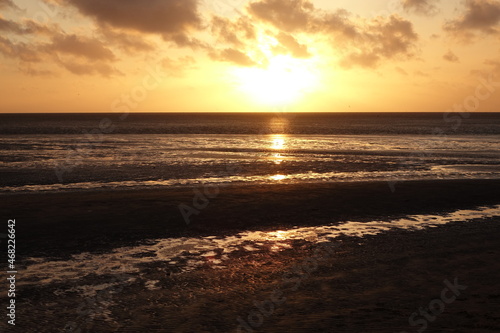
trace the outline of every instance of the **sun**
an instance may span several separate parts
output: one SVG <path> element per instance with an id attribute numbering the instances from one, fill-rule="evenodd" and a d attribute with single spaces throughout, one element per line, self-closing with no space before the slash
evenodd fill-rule
<path id="1" fill-rule="evenodd" d="M 301 59 L 296 59 L 287 55 L 279 55 L 271 58 L 266 66 L 262 68 L 258 67 L 248 68 L 236 68 L 234 72 L 239 89 L 246 94 L 255 102 L 259 104 L 274 106 L 291 104 L 299 99 L 308 92 L 313 90 L 318 82 L 318 76 L 315 71 L 313 64 L 307 60 Z"/>

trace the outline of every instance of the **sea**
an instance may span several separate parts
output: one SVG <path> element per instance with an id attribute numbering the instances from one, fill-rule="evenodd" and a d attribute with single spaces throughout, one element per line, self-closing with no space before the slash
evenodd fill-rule
<path id="1" fill-rule="evenodd" d="M 270 113 L 138 113 L 129 114 L 109 113 L 77 114 L 0 114 L 0 194 L 35 192 L 129 189 L 241 184 L 276 184 L 310 182 L 386 181 L 390 184 L 401 180 L 442 179 L 500 179 L 500 113 L 294 113 L 274 112 Z"/>

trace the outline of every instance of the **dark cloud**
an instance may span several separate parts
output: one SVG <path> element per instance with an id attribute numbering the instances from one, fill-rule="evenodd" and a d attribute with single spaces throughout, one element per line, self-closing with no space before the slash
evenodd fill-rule
<path id="1" fill-rule="evenodd" d="M 65 34 L 59 31 L 50 30 L 50 28 L 32 24 L 32 22 L 27 24 L 27 27 L 18 25 L 16 29 L 10 24 L 0 23 L 0 30 L 6 27 L 11 32 L 23 33 L 30 34 L 42 31 L 47 34 L 49 41 L 32 41 L 29 43 L 17 42 L 5 37 L 0 37 L 0 54 L 7 58 L 15 59 L 21 72 L 30 75 L 46 75 L 52 72 L 43 68 L 34 68 L 32 64 L 36 63 L 38 67 L 42 64 L 47 65 L 58 65 L 75 74 L 80 75 L 84 75 L 99 74 L 105 76 L 110 76 L 116 74 L 121 74 L 110 64 L 117 60 L 113 52 L 101 41 L 97 39 L 73 34 Z"/>
<path id="2" fill-rule="evenodd" d="M 41 25 L 32 20 L 25 20 L 21 23 L 11 20 L 7 20 L 0 16 L 0 31 L 16 34 L 22 35 L 37 34 L 46 34 L 50 35 L 56 30 L 52 27 Z"/>
<path id="3" fill-rule="evenodd" d="M 11 0 L 0 0 L 0 9 L 15 9 L 19 10 L 19 7 Z"/>
<path id="4" fill-rule="evenodd" d="M 414 31 L 412 23 L 397 16 L 392 16 L 388 18 L 379 17 L 367 23 L 363 26 L 356 27 L 356 35 L 352 38 L 344 33 L 337 34 L 337 39 L 342 41 L 343 46 L 340 50 L 346 54 L 341 63 L 344 67 L 360 66 L 363 67 L 376 67 L 383 60 L 399 58 L 411 58 L 414 56 L 415 44 L 418 40 L 418 36 Z"/>
<path id="5" fill-rule="evenodd" d="M 13 58 L 22 62 L 38 62 L 42 61 L 42 55 L 32 46 L 28 44 L 20 42 L 14 42 L 7 38 L 0 36 L 0 54 L 6 57 Z"/>
<path id="6" fill-rule="evenodd" d="M 467 0 L 465 3 L 465 12 L 459 17 L 453 20 L 446 22 L 444 26 L 444 30 L 460 38 L 468 40 L 474 37 L 475 33 L 491 34 L 495 34 L 499 32 L 498 27 L 500 20 L 500 2 L 493 0 Z"/>
<path id="7" fill-rule="evenodd" d="M 16 22 L 10 20 L 6 20 L 0 16 L 0 31 L 9 32 L 18 34 L 22 34 L 26 33 L 26 29 L 24 28 Z"/>
<path id="8" fill-rule="evenodd" d="M 117 31 L 109 27 L 101 27 L 100 32 L 102 36 L 109 44 L 117 47 L 129 54 L 134 54 L 138 52 L 146 52 L 155 50 L 156 46 L 148 41 L 139 34 L 135 33 Z"/>
<path id="9" fill-rule="evenodd" d="M 49 52 L 55 52 L 69 54 L 78 57 L 82 57 L 92 61 L 98 60 L 107 61 L 112 61 L 116 59 L 112 51 L 105 46 L 104 43 L 97 39 L 79 36 L 73 34 L 69 35 L 58 34 L 53 37 L 51 42 L 44 47 Z"/>
<path id="10" fill-rule="evenodd" d="M 76 75 L 90 75 L 99 74 L 105 77 L 109 77 L 122 74 L 110 65 L 106 63 L 100 62 L 96 63 L 80 62 L 73 60 L 63 60 L 59 59 L 58 62 L 59 64 L 70 72 Z"/>
<path id="11" fill-rule="evenodd" d="M 443 54 L 443 59 L 450 62 L 458 62 L 460 61 L 457 55 L 455 55 L 450 49 L 444 56 Z"/>
<path id="12" fill-rule="evenodd" d="M 183 35 L 191 28 L 201 28 L 201 19 L 198 12 L 198 0 L 149 0 L 146 2 L 139 0 L 63 0 L 74 6 L 83 14 L 95 18 L 100 24 L 108 24 L 116 28 L 129 29 L 145 33 L 161 34 L 167 41 L 173 36 Z"/>
<path id="13" fill-rule="evenodd" d="M 98 74 L 105 77 L 109 77 L 122 74 L 111 65 L 117 59 L 115 55 L 101 40 L 94 38 L 72 34 L 62 34 L 58 33 L 52 36 L 50 43 L 45 44 L 39 48 L 47 53 L 56 63 L 70 72 L 76 75 L 93 75 Z"/>
<path id="14" fill-rule="evenodd" d="M 422 15 L 431 16 L 437 14 L 439 11 L 435 4 L 438 0 L 402 0 L 402 6 L 405 11 Z"/>

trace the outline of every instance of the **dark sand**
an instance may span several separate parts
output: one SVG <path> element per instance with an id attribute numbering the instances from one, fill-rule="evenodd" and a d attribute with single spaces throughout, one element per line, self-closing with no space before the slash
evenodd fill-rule
<path id="1" fill-rule="evenodd" d="M 286 300 L 267 316 L 255 332 L 415 332 L 422 326 L 412 327 L 408 321 L 411 314 L 441 296 L 445 279 L 467 286 L 456 300 L 446 305 L 444 312 L 428 325 L 426 332 L 500 332 L 500 220 L 495 219 L 453 224 L 418 232 L 398 231 L 362 238 L 341 238 L 332 255 L 318 257 L 316 268 L 299 279 L 297 273 L 290 274 L 291 282 L 284 282 L 283 275 L 315 254 L 315 245 L 306 242 L 294 244 L 294 248 L 280 253 L 235 254 L 224 269 L 213 269 L 208 265 L 193 272 L 177 274 L 166 264 L 146 264 L 135 282 L 109 297 L 113 301 L 108 314 L 113 320 L 104 322 L 100 315 L 91 321 L 91 332 L 235 332 L 238 325 L 237 317 L 245 319 L 256 309 L 253 303 L 268 300 L 276 289 L 281 290 Z M 192 204 L 193 193 L 190 189 L 74 193 L 34 195 L 2 195 L 2 216 L 17 219 L 18 257 L 47 255 L 64 258 L 70 254 L 85 251 L 107 251 L 119 245 L 136 243 L 149 238 L 185 235 L 227 234 L 242 229 L 273 230 L 289 226 L 317 225 L 345 220 L 370 221 L 374 219 L 388 220 L 409 214 L 442 212 L 500 203 L 500 181 L 479 181 L 400 182 L 392 194 L 386 182 L 225 187 L 189 225 L 185 224 L 178 210 L 178 203 Z M 25 287 L 18 296 L 18 324 L 13 332 L 61 332 L 65 324 L 78 318 L 77 310 L 82 301 L 77 293 L 54 294 L 55 289 L 68 290 L 72 284 L 59 283 L 43 287 Z M 105 283 L 111 278 L 87 276 L 79 284 Z M 160 289 L 151 291 L 144 288 L 145 281 L 159 280 Z"/>
<path id="2" fill-rule="evenodd" d="M 193 206 L 194 190 L 187 188 L 177 188 L 166 190 L 137 190 L 107 191 L 1 195 L 0 215 L 6 218 L 15 218 L 17 222 L 18 251 L 20 256 L 54 255 L 61 256 L 73 253 L 102 251 L 149 238 L 204 235 L 220 235 L 242 230 L 275 230 L 281 227 L 319 225 L 350 220 L 365 221 L 396 218 L 410 214 L 421 214 L 452 211 L 484 205 L 500 203 L 500 180 L 462 180 L 458 181 L 421 181 L 401 182 L 396 184 L 396 191 L 392 193 L 387 182 L 322 183 L 315 184 L 226 186 L 221 188 L 218 196 L 210 200 L 208 206 L 192 217 L 188 226 L 179 210 L 179 204 Z"/>

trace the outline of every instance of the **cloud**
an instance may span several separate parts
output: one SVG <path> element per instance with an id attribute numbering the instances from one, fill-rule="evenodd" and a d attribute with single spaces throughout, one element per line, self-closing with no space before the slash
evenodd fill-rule
<path id="1" fill-rule="evenodd" d="M 500 20 L 500 2 L 495 0 L 467 0 L 465 4 L 465 12 L 459 17 L 453 20 L 447 21 L 444 25 L 443 29 L 456 37 L 466 40 L 471 40 L 475 35 L 475 33 L 488 34 L 496 34 L 499 32 L 498 27 Z"/>
<path id="2" fill-rule="evenodd" d="M 114 75 L 122 74 L 114 68 L 108 64 L 100 62 L 98 63 L 88 63 L 80 62 L 73 60 L 59 60 L 58 63 L 70 72 L 77 75 L 88 75 L 99 74 L 105 77 L 110 77 Z"/>
<path id="3" fill-rule="evenodd" d="M 331 46 L 342 55 L 341 65 L 348 68 L 353 66 L 370 67 L 377 67 L 383 59 L 406 58 L 413 57 L 418 37 L 413 28 L 413 24 L 407 20 L 395 15 L 387 17 L 377 17 L 373 19 L 365 19 L 354 17 L 346 10 L 340 9 L 334 12 L 328 12 L 316 9 L 309 0 L 263 0 L 251 3 L 248 7 L 248 11 L 253 18 L 272 26 L 280 31 L 279 36 L 289 36 L 293 38 L 297 34 L 307 34 L 314 37 L 325 37 L 331 39 Z M 288 39 L 287 44 L 290 50 L 298 51 L 298 45 L 291 46 L 292 41 Z M 302 45 L 301 55 L 304 56 L 307 50 L 306 45 Z"/>
<path id="4" fill-rule="evenodd" d="M 45 50 L 49 52 L 55 52 L 69 54 L 78 57 L 82 57 L 92 61 L 100 60 L 105 61 L 114 61 L 116 58 L 112 51 L 105 46 L 102 42 L 96 39 L 80 36 L 73 34 L 68 35 L 58 34 L 53 37 L 51 42 L 45 46 Z"/>
<path id="5" fill-rule="evenodd" d="M 248 9 L 249 13 L 256 18 L 269 23 L 285 31 L 290 32 L 307 29 L 311 25 L 314 18 L 313 14 L 315 9 L 312 3 L 307 0 L 265 0 L 261 1 L 255 2 L 249 4 Z"/>
<path id="6" fill-rule="evenodd" d="M 49 35 L 53 33 L 55 29 L 52 27 L 41 25 L 32 20 L 24 20 L 22 23 L 10 20 L 7 20 L 0 16 L 0 31 L 21 35 L 38 34 L 47 34 Z"/>
<path id="7" fill-rule="evenodd" d="M 233 21 L 229 19 L 217 16 L 213 16 L 211 24 L 211 31 L 214 36 L 218 39 L 218 42 L 224 43 L 236 46 L 240 46 L 244 45 L 248 41 L 253 41 L 256 36 L 255 26 L 251 22 L 248 17 L 243 16 Z"/>
<path id="8" fill-rule="evenodd" d="M 100 39 L 73 34 L 66 34 L 57 29 L 39 25 L 31 21 L 26 21 L 26 25 L 21 25 L 14 22 L 0 19 L 0 30 L 8 31 L 12 33 L 21 34 L 29 39 L 29 42 L 17 42 L 7 37 L 0 37 L 0 54 L 7 58 L 15 59 L 20 71 L 29 75 L 47 75 L 53 72 L 43 68 L 38 68 L 34 69 L 32 64 L 37 63 L 38 67 L 42 65 L 48 66 L 52 66 L 56 65 L 64 68 L 74 74 L 81 75 L 99 74 L 105 76 L 109 76 L 120 73 L 110 64 L 118 59 L 113 53 Z M 39 41 L 34 37 L 40 32 L 45 34 L 45 41 Z"/>
<path id="9" fill-rule="evenodd" d="M 211 58 L 215 60 L 229 62 L 239 66 L 246 67 L 252 67 L 258 64 L 253 60 L 245 53 L 232 48 L 228 48 L 221 51 L 216 51 L 210 53 Z"/>
<path id="10" fill-rule="evenodd" d="M 415 54 L 415 44 L 418 40 L 418 36 L 414 31 L 412 23 L 397 16 L 393 16 L 386 18 L 379 17 L 362 25 L 353 28 L 355 32 L 354 39 L 342 32 L 338 39 L 343 39 L 344 47 L 341 49 L 346 55 L 340 63 L 345 67 L 349 68 L 354 66 L 369 67 L 375 67 L 379 65 L 381 61 L 389 59 L 404 58 L 412 58 Z"/>
<path id="11" fill-rule="evenodd" d="M 11 0 L 0 0 L 0 9 L 14 9 L 19 10 L 19 7 Z"/>
<path id="12" fill-rule="evenodd" d="M 500 61 L 497 59 L 488 59 L 484 61 L 484 64 L 488 66 L 490 66 L 493 68 L 490 70 L 489 71 L 490 74 L 492 72 L 496 74 L 494 75 L 498 75 L 499 72 L 500 74 Z"/>
<path id="13" fill-rule="evenodd" d="M 431 16 L 436 15 L 439 11 L 435 4 L 438 0 L 402 0 L 402 6 L 404 10 L 408 12 L 427 16 Z"/>
<path id="14" fill-rule="evenodd" d="M 29 63 L 34 62 L 38 62 L 42 61 L 42 57 L 37 50 L 30 45 L 25 43 L 21 42 L 16 43 L 7 38 L 0 36 L 0 53 L 4 56 L 18 60 L 22 62 L 27 62 Z"/>
<path id="15" fill-rule="evenodd" d="M 308 50 L 307 46 L 299 43 L 296 38 L 289 34 L 281 32 L 276 36 L 277 41 L 281 43 L 272 50 L 277 54 L 290 54 L 296 58 L 303 58 L 303 59 L 312 57 Z"/>
<path id="16" fill-rule="evenodd" d="M 119 75 L 123 74 L 113 67 L 111 63 L 117 60 L 115 54 L 100 40 L 96 38 L 71 34 L 56 33 L 52 37 L 50 42 L 42 45 L 40 49 L 48 54 L 55 63 L 76 75 L 91 75 L 98 74 L 106 77 L 110 77 L 114 75 Z"/>
<path id="17" fill-rule="evenodd" d="M 238 66 L 252 67 L 257 66 L 264 68 L 273 56 L 283 54 L 299 59 L 314 57 L 323 44 L 330 47 L 339 58 L 339 64 L 346 68 L 357 67 L 373 68 L 388 60 L 408 59 L 414 56 L 418 39 L 411 22 L 399 16 L 379 17 L 369 19 L 352 15 L 345 10 L 327 11 L 315 8 L 310 0 L 251 0 L 244 10 L 231 18 L 214 16 L 207 20 L 199 12 L 199 0 L 150 0 L 146 3 L 138 0 L 46 0 L 66 7 L 60 9 L 67 19 L 79 13 L 92 20 L 78 21 L 86 26 L 63 27 L 53 23 L 44 26 L 28 20 L 15 22 L 0 17 L 0 31 L 22 35 L 31 41 L 26 44 L 20 44 L 4 38 L 2 42 L 2 55 L 9 57 L 16 53 L 22 54 L 24 61 L 43 61 L 52 66 L 56 64 L 77 75 L 98 74 L 108 76 L 120 73 L 113 66 L 124 53 L 129 56 L 141 53 L 147 54 L 159 50 L 158 35 L 171 46 L 191 48 L 217 61 L 223 61 Z"/>
<path id="18" fill-rule="evenodd" d="M 399 67 L 395 67 L 395 70 L 400 74 L 404 76 L 408 76 L 409 75 L 408 72 L 403 69 L 404 68 Z"/>
<path id="19" fill-rule="evenodd" d="M 424 72 L 420 70 L 418 70 L 414 72 L 414 75 L 417 76 L 423 77 L 427 77 L 431 76 L 429 74 Z"/>
<path id="20" fill-rule="evenodd" d="M 1 31 L 9 32 L 19 34 L 23 34 L 27 31 L 21 26 L 15 22 L 10 20 L 6 20 L 0 16 L 0 31 Z"/>
<path id="21" fill-rule="evenodd" d="M 450 50 L 444 56 L 443 54 L 443 59 L 450 62 L 460 62 L 459 58 Z"/>
<path id="22" fill-rule="evenodd" d="M 102 27 L 99 31 L 104 39 L 111 45 L 115 46 L 129 54 L 134 54 L 138 52 L 146 52 L 155 50 L 156 46 L 150 42 L 145 38 L 136 33 L 132 33 L 117 31 L 109 27 Z"/>
<path id="23" fill-rule="evenodd" d="M 198 12 L 198 0 L 149 0 L 146 2 L 139 0 L 61 0 L 76 7 L 84 15 L 94 18 L 101 24 L 108 24 L 116 28 L 133 30 L 139 32 L 163 35 L 164 39 L 169 40 L 173 37 L 186 34 L 191 29 L 199 29 L 201 26 L 201 19 Z"/>

